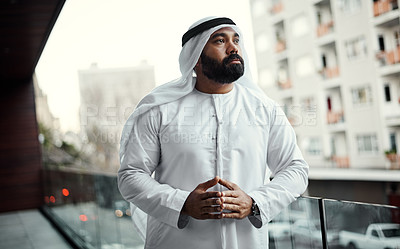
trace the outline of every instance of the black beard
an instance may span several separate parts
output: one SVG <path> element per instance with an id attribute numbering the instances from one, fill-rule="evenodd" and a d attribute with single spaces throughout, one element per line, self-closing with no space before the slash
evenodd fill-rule
<path id="1" fill-rule="evenodd" d="M 221 84 L 228 84 L 233 82 L 240 78 L 244 73 L 244 61 L 240 55 L 236 54 L 231 54 L 222 60 L 222 64 L 217 60 L 210 57 L 202 53 L 200 57 L 201 58 L 202 70 L 203 74 L 209 79 Z M 238 59 L 242 64 L 234 64 L 228 65 L 233 59 Z"/>

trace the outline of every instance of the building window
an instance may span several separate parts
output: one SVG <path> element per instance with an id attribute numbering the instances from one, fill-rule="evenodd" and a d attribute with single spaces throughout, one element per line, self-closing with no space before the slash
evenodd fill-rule
<path id="1" fill-rule="evenodd" d="M 400 30 L 396 30 L 394 33 L 394 36 L 396 47 L 400 46 Z"/>
<path id="2" fill-rule="evenodd" d="M 252 8 L 253 16 L 256 18 L 261 16 L 265 14 L 267 9 L 267 7 L 265 5 L 264 1 L 255 1 L 253 4 Z"/>
<path id="3" fill-rule="evenodd" d="M 326 68 L 327 66 L 327 59 L 325 54 L 322 54 L 321 58 L 322 60 L 322 64 L 323 68 Z"/>
<path id="4" fill-rule="evenodd" d="M 293 37 L 300 37 L 309 33 L 310 31 L 310 26 L 306 17 L 307 16 L 301 15 L 299 15 L 292 20 L 291 27 L 291 31 L 293 35 Z"/>
<path id="5" fill-rule="evenodd" d="M 268 87 L 272 87 L 274 84 L 274 77 L 270 69 L 264 69 L 260 71 L 259 76 L 259 80 L 260 86 L 264 88 Z"/>
<path id="6" fill-rule="evenodd" d="M 317 137 L 308 137 L 310 138 L 306 138 L 304 142 L 304 146 L 305 152 L 309 155 L 318 156 L 322 154 L 321 148 L 322 148 L 320 139 Z"/>
<path id="7" fill-rule="evenodd" d="M 356 140 L 357 138 L 358 150 L 359 154 L 376 154 L 378 151 L 378 147 L 376 135 L 367 134 L 365 135 L 357 135 Z"/>
<path id="8" fill-rule="evenodd" d="M 356 105 L 363 105 L 372 103 L 372 97 L 370 85 L 366 87 L 362 87 L 358 88 L 352 90 L 352 94 L 353 104 Z"/>
<path id="9" fill-rule="evenodd" d="M 331 111 L 332 109 L 331 97 L 329 95 L 327 98 L 327 105 L 328 111 Z"/>
<path id="10" fill-rule="evenodd" d="M 316 109 L 316 102 L 314 97 L 310 96 L 311 97 L 303 98 L 301 101 L 302 109 L 305 111 L 315 111 Z"/>
<path id="11" fill-rule="evenodd" d="M 313 74 L 315 71 L 315 67 L 313 62 L 312 57 L 307 55 L 299 58 L 296 61 L 296 74 L 300 77 L 304 77 Z"/>
<path id="12" fill-rule="evenodd" d="M 269 50 L 270 49 L 270 45 L 269 38 L 267 34 L 263 33 L 256 38 L 256 43 L 255 41 L 257 51 L 260 52 L 264 52 Z"/>
<path id="13" fill-rule="evenodd" d="M 386 102 L 391 102 L 391 93 L 389 84 L 387 84 L 384 86 L 385 98 Z"/>
<path id="14" fill-rule="evenodd" d="M 384 39 L 383 35 L 379 35 L 378 38 L 379 50 L 381 51 L 385 51 L 385 46 Z"/>
<path id="15" fill-rule="evenodd" d="M 317 11 L 317 19 L 318 25 L 321 25 L 322 23 L 322 16 L 320 11 Z"/>
<path id="16" fill-rule="evenodd" d="M 396 133 L 390 133 L 390 148 L 392 151 L 396 151 L 397 153 L 397 146 L 396 137 Z"/>
<path id="17" fill-rule="evenodd" d="M 361 0 L 339 0 L 338 3 L 339 8 L 342 13 L 348 15 L 354 14 L 360 11 L 362 6 L 362 4 Z"/>
<path id="18" fill-rule="evenodd" d="M 359 37 L 349 40 L 345 42 L 346 53 L 349 60 L 354 60 L 363 58 L 367 56 L 367 45 L 364 36 L 359 36 Z"/>

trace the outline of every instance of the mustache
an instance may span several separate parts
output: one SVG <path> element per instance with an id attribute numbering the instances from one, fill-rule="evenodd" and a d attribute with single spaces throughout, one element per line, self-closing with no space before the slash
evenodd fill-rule
<path id="1" fill-rule="evenodd" d="M 236 59 L 240 61 L 242 65 L 244 65 L 244 61 L 242 57 L 240 55 L 236 54 L 230 54 L 230 55 L 223 59 L 223 64 L 227 65 L 229 63 L 234 60 L 236 60 Z"/>

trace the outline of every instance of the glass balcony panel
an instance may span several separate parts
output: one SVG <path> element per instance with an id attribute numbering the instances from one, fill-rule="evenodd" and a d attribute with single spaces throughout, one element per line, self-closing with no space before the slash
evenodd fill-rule
<path id="1" fill-rule="evenodd" d="M 74 172 L 50 170 L 45 170 L 44 173 L 46 194 L 45 200 L 48 205 L 52 216 L 57 220 L 61 221 L 61 229 L 73 231 L 72 239 L 77 239 L 81 245 L 82 243 L 88 248 L 144 248 L 143 240 L 136 234 L 131 220 L 129 208 L 129 203 L 124 200 L 119 192 L 115 175 L 105 175 L 89 174 L 78 172 Z"/>
<path id="2" fill-rule="evenodd" d="M 362 249 L 391 248 L 398 248 L 400 245 L 400 209 L 395 207 L 346 202 L 331 200 L 324 200 L 325 213 L 326 219 L 327 236 L 328 248 L 357 248 Z"/>
<path id="3" fill-rule="evenodd" d="M 379 248 L 375 242 L 379 239 L 380 243 L 388 248 L 395 248 L 400 246 L 400 209 L 394 207 L 328 200 L 305 197 L 301 197 L 284 210 L 269 223 L 269 238 L 270 248 L 283 249 L 323 248 L 323 238 L 326 238 L 328 248 Z M 90 174 L 68 170 L 44 170 L 45 190 L 45 200 L 50 210 L 50 214 L 56 219 L 62 221 L 57 223 L 62 230 L 70 230 L 69 235 L 72 239 L 81 241 L 81 245 L 86 248 L 144 248 L 144 241 L 135 231 L 130 215 L 129 204 L 123 199 L 118 190 L 115 175 L 108 175 Z M 320 208 L 323 201 L 324 206 L 325 224 L 321 224 Z M 368 243 L 358 244 L 367 241 Z"/>
<path id="4" fill-rule="evenodd" d="M 322 241 L 320 220 L 318 199 L 308 198 L 299 198 L 296 202 L 292 203 L 289 207 L 285 209 L 269 223 L 269 248 L 284 249 L 306 249 L 310 248 L 317 249 L 322 248 Z"/>

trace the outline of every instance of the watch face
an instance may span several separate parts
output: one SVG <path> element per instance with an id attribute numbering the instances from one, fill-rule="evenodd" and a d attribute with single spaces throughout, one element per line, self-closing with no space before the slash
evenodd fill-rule
<path id="1" fill-rule="evenodd" d="M 252 215 L 255 216 L 260 214 L 259 209 L 257 204 L 253 202 L 252 207 Z"/>

